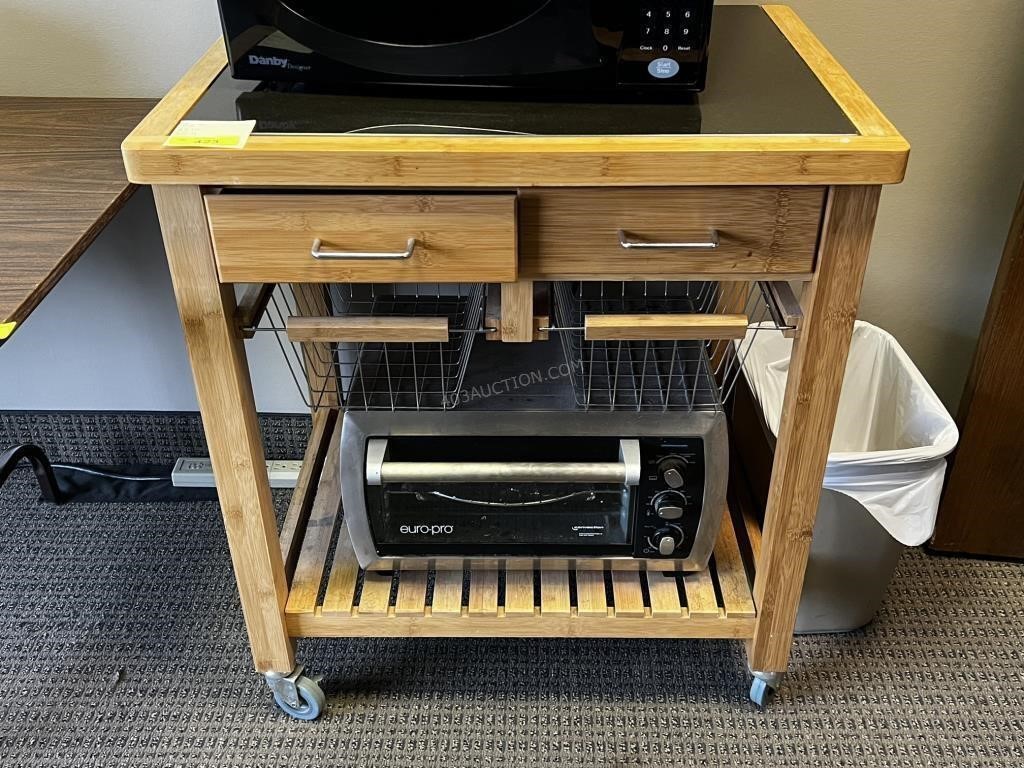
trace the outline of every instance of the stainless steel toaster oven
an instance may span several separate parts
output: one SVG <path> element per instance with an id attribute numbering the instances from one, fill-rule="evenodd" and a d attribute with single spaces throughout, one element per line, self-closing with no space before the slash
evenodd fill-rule
<path id="1" fill-rule="evenodd" d="M 342 503 L 355 552 L 362 568 L 392 568 L 398 560 L 407 566 L 411 561 L 492 557 L 529 564 L 544 558 L 645 561 L 649 567 L 694 570 L 705 568 L 715 543 L 725 503 L 728 460 L 725 417 L 721 412 L 662 413 L 500 412 L 349 412 L 344 416 L 341 452 Z"/>

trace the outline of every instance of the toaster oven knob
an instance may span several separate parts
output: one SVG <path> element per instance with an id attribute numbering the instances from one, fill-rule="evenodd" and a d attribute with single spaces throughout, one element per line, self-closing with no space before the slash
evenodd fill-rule
<path id="1" fill-rule="evenodd" d="M 683 541 L 683 533 L 678 527 L 674 526 L 657 530 L 652 537 L 652 543 L 661 556 L 671 556 Z"/>
<path id="2" fill-rule="evenodd" d="M 671 488 L 678 489 L 684 485 L 684 473 L 686 462 L 679 458 L 672 457 L 662 460 L 658 465 L 658 471 L 664 483 Z"/>
<path id="3" fill-rule="evenodd" d="M 657 516 L 663 520 L 678 520 L 683 517 L 687 500 L 686 496 L 680 492 L 676 491 L 664 491 L 656 496 L 654 500 L 654 511 Z"/>

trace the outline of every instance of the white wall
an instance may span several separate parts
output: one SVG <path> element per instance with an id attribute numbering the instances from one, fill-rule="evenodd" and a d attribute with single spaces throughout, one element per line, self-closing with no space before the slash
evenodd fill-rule
<path id="1" fill-rule="evenodd" d="M 895 333 L 949 405 L 956 408 L 1024 170 L 1024 56 L 1021 51 L 1024 5 L 1020 0 L 976 0 L 970 4 L 912 0 L 790 0 L 803 17 L 907 136 L 914 148 L 907 183 L 885 191 L 861 316 Z M 27 323 L 0 352 L 0 409 L 193 409 L 195 402 L 149 195 L 139 194 Z M 1 0 L 0 44 L 5 68 L 0 93 L 31 95 L 160 95 L 219 34 L 215 0 L 77 0 Z M 265 338 L 252 357 L 258 406 L 264 410 L 303 410 L 290 378 Z"/>
<path id="2" fill-rule="evenodd" d="M 0 95 L 67 96 L 161 96 L 220 34 L 217 0 L 0 0 L 0 56 L 5 74 L 0 80 Z"/>

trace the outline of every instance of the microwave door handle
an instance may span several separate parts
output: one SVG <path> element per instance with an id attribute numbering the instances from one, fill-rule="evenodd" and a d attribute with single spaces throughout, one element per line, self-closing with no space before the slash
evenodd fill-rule
<path id="1" fill-rule="evenodd" d="M 639 483 L 641 467 L 639 441 L 635 439 L 620 440 L 619 462 L 395 462 L 386 459 L 387 439 L 370 439 L 367 449 L 366 479 L 369 486 L 379 486 L 385 483 L 466 483 L 501 482 L 563 483 L 605 483 L 635 486 Z"/>

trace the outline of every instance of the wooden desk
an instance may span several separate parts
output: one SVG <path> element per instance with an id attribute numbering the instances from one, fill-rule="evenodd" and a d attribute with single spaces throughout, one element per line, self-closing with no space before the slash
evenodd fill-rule
<path id="1" fill-rule="evenodd" d="M 304 134 L 259 127 L 242 150 L 167 148 L 164 139 L 186 115 L 210 118 L 205 106 L 218 101 L 225 120 L 254 105 L 222 76 L 226 56 L 216 43 L 123 143 L 125 162 L 133 182 L 153 184 L 174 286 L 187 341 L 255 664 L 278 694 L 317 696 L 316 684 L 297 675 L 292 640 L 301 636 L 455 635 L 744 638 L 758 702 L 786 668 L 825 464 L 882 185 L 902 181 L 910 147 L 789 8 L 725 7 L 716 12 L 709 89 L 675 136 L 662 121 L 651 121 L 660 135 L 630 135 L 640 108 L 624 113 L 617 135 L 380 135 L 319 128 Z M 708 570 L 668 585 L 649 573 L 612 573 L 614 601 L 606 604 L 604 582 L 576 569 L 577 603 L 570 602 L 571 573 L 505 573 L 505 603 L 501 603 L 495 565 L 468 566 L 469 601 L 461 605 L 462 572 L 438 571 L 430 601 L 422 572 L 358 576 L 343 528 L 333 563 L 327 559 L 339 517 L 337 410 L 345 394 L 324 386 L 333 373 L 315 365 L 340 324 L 333 318 L 304 323 L 306 374 L 314 395 L 313 438 L 284 529 L 277 533 L 232 282 L 256 282 L 241 305 L 244 328 L 275 282 L 292 283 L 299 314 L 322 314 L 323 284 L 485 281 L 501 285 L 495 325 L 502 342 L 529 342 L 544 331 L 533 311 L 534 282 L 643 279 L 719 280 L 723 297 L 741 293 L 746 281 L 802 281 L 803 319 L 795 345 L 763 532 L 727 520 L 715 551 L 717 588 Z M 423 340 L 447 329 L 391 322 L 383 329 L 352 317 L 346 332 Z M 321 250 L 392 252 L 388 261 L 315 259 Z M 750 538 L 757 562 L 745 569 L 734 532 Z M 629 250 L 623 230 L 658 244 L 656 251 Z M 801 113 L 786 84 L 796 82 L 812 108 Z M 644 328 L 642 338 L 674 331 L 668 323 Z M 761 110 L 742 131 L 745 108 Z M 722 79 L 746 55 L 744 72 Z M 326 110 L 342 117 L 352 112 L 344 104 Z M 296 120 L 323 113 L 313 106 Z"/>
<path id="2" fill-rule="evenodd" d="M 44 98 L 0 97 L 0 296 L 0 343 L 13 333 L 81 255 L 137 188 L 127 181 L 118 145 L 156 101 L 147 99 Z"/>

